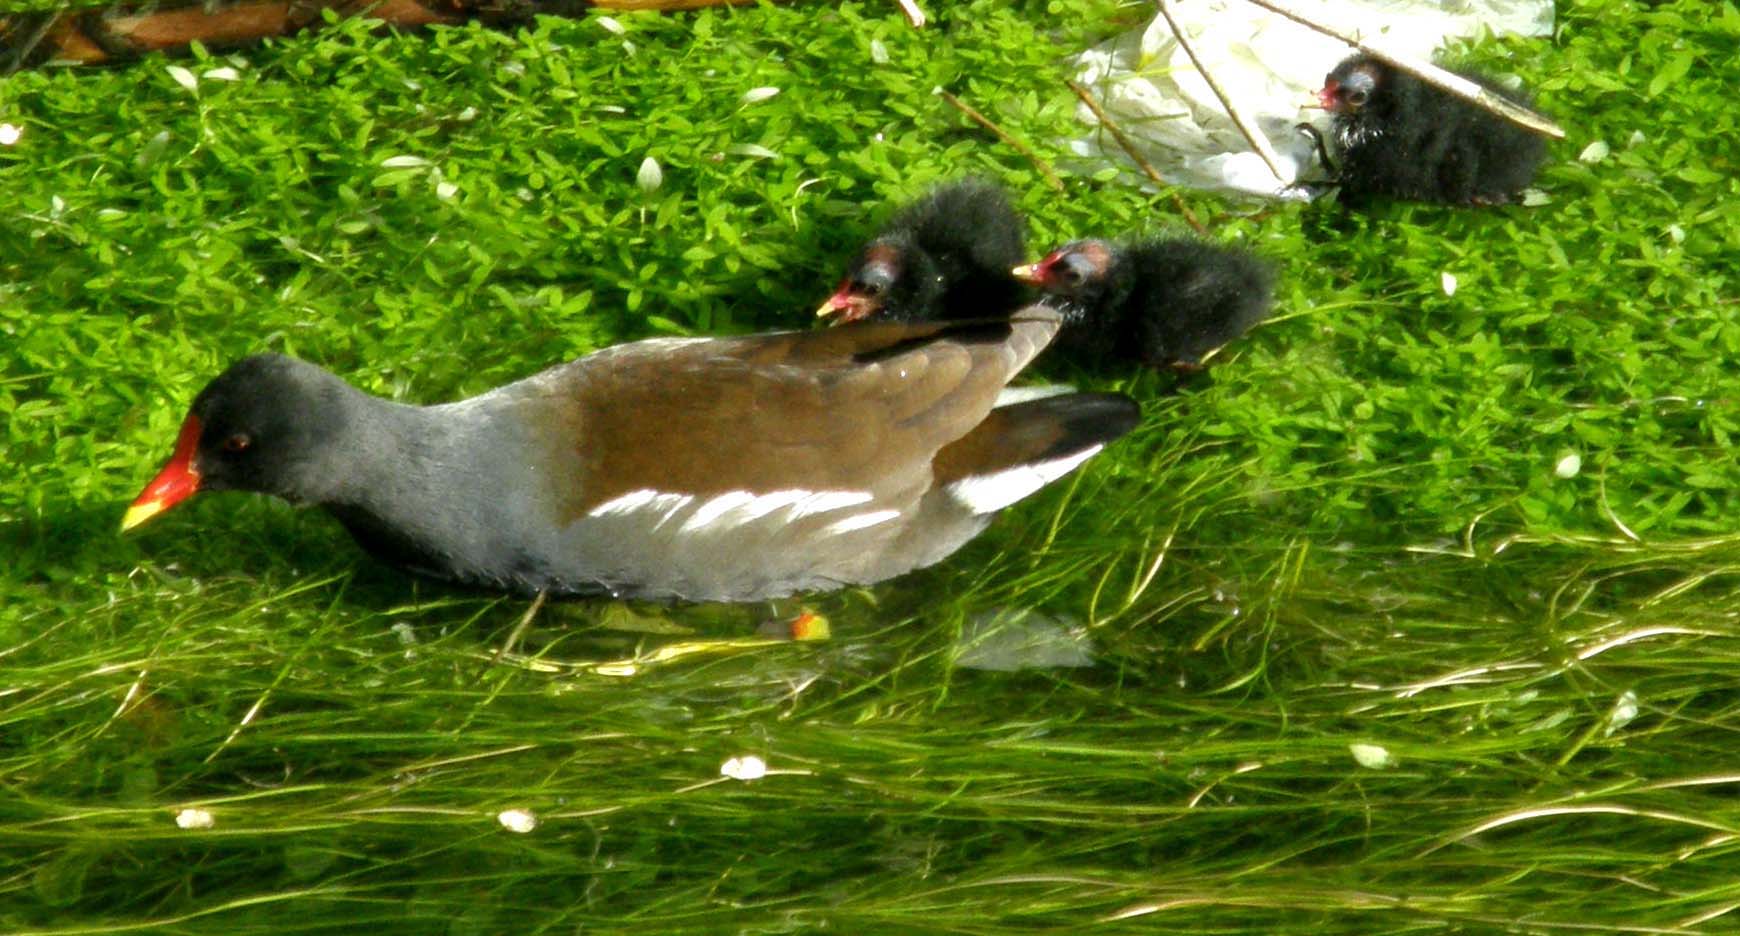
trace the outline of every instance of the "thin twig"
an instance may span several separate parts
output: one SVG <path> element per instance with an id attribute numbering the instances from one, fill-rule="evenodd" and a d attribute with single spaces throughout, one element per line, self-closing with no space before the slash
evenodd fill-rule
<path id="1" fill-rule="evenodd" d="M 1283 176 L 1279 163 L 1279 158 L 1265 136 L 1252 126 L 1212 74 L 1198 57 L 1192 45 L 1171 15 L 1168 0 L 1157 0 L 1158 10 L 1167 23 L 1174 37 L 1200 75 L 1215 95 L 1236 127 L 1266 164 L 1277 181 L 1284 184 L 1290 181 Z"/>
<path id="2" fill-rule="evenodd" d="M 1135 145 L 1110 116 L 1093 98 L 1087 88 L 1072 80 L 1066 80 L 1066 84 L 1094 115 L 1102 127 L 1109 131 L 1116 142 L 1155 184 L 1169 189 L 1175 207 L 1193 229 L 1199 234 L 1205 234 L 1207 230 L 1178 194 L 1150 163 L 1143 157 Z"/>
<path id="3" fill-rule="evenodd" d="M 938 89 L 937 93 L 953 106 L 991 132 L 1001 140 L 1027 157 L 1045 176 L 1053 189 L 1062 192 L 1065 187 L 1050 166 L 1027 146 L 1007 133 L 981 113 L 946 90 Z"/>
<path id="4" fill-rule="evenodd" d="M 533 620 L 546 601 L 547 592 L 540 590 L 527 610 L 511 632 L 502 646 L 496 653 L 497 663 L 504 657 L 511 654 L 530 626 Z"/>
<path id="5" fill-rule="evenodd" d="M 1471 102 L 1496 115 L 1532 131 L 1557 139 L 1563 139 L 1566 133 L 1550 119 L 1524 106 L 1504 98 L 1472 81 L 1426 61 L 1402 55 L 1368 44 L 1357 36 L 1320 23 L 1274 0 L 1247 0 L 1252 3 L 1316 31 L 1340 40 L 1435 87 Z"/>

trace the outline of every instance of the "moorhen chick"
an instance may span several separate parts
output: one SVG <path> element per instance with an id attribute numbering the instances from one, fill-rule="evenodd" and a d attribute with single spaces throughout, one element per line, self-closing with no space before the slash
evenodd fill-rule
<path id="1" fill-rule="evenodd" d="M 1064 337 L 1060 340 L 1091 361 L 1133 359 L 1149 365 L 1187 371 L 1201 369 L 1203 356 L 1242 334 L 1269 313 L 1274 275 L 1267 264 L 1248 252 L 1187 238 L 1157 237 L 1114 243 L 1099 239 L 1078 240 L 1053 251 L 1038 262 L 1015 268 L 1013 274 L 1043 292 L 1043 301 L 1057 307 L 1065 317 Z"/>
<path id="2" fill-rule="evenodd" d="M 1333 115 L 1332 136 L 1340 152 L 1340 166 L 1326 165 L 1345 202 L 1357 206 L 1377 197 L 1457 204 L 1502 204 L 1510 201 L 1531 183 L 1547 151 L 1542 137 L 1362 52 L 1345 59 L 1327 75 L 1317 101 Z M 1493 79 L 1471 72 L 1455 72 L 1507 100 L 1527 106 L 1528 97 L 1510 92 Z"/>
<path id="3" fill-rule="evenodd" d="M 969 179 L 944 185 L 898 210 L 871 241 L 857 252 L 836 290 L 817 311 L 818 317 L 832 317 L 836 324 L 871 318 L 900 321 L 1006 316 L 1024 304 L 1026 291 L 1010 274 L 1011 267 L 1025 259 L 1023 222 L 999 187 L 981 180 Z"/>
<path id="4" fill-rule="evenodd" d="M 212 381 L 195 397 L 167 464 L 127 510 L 121 527 L 132 528 L 199 491 L 244 490 L 324 507 L 374 556 L 433 578 L 518 593 L 591 594 L 656 599 L 747 601 L 880 581 L 940 561 L 981 531 L 996 512 L 1067 473 L 1137 424 L 1138 406 L 1119 394 L 1067 393 L 1039 398 L 1004 386 L 1051 342 L 1061 322 L 1057 312 L 1037 306 L 990 323 L 870 323 L 835 329 L 726 338 L 652 339 L 612 347 L 460 402 L 419 407 L 372 397 L 313 364 L 275 354 L 244 358 Z"/>

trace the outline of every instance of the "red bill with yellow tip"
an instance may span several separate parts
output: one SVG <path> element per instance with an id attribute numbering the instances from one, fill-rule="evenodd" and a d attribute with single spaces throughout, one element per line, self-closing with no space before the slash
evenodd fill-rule
<path id="1" fill-rule="evenodd" d="M 1033 286 L 1042 286 L 1048 281 L 1051 266 L 1056 263 L 1061 251 L 1055 251 L 1036 262 L 1015 267 L 1010 271 L 1012 276 L 1020 282 Z"/>
<path id="2" fill-rule="evenodd" d="M 201 424 L 197 417 L 189 415 L 181 428 L 171 458 L 129 507 L 122 520 L 121 528 L 124 533 L 197 492 L 199 488 L 200 476 L 192 462 L 200 440 Z"/>
<path id="3" fill-rule="evenodd" d="M 850 282 L 840 285 L 835 293 L 828 298 L 816 311 L 817 317 L 822 318 L 838 316 L 831 324 L 837 325 L 858 320 L 866 317 L 874 311 L 873 303 L 866 297 L 853 292 Z"/>

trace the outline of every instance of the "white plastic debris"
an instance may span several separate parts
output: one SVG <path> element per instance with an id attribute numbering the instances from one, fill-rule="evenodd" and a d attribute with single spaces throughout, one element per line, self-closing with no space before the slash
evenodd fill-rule
<path id="1" fill-rule="evenodd" d="M 179 810 L 175 816 L 175 822 L 179 828 L 187 830 L 207 829 L 213 827 L 215 819 L 212 813 L 204 809 L 190 807 Z"/>
<path id="2" fill-rule="evenodd" d="M 976 615 L 963 625 L 955 665 L 963 668 L 1007 672 L 1029 669 L 1093 667 L 1095 647 L 1084 626 L 1035 611 L 1023 609 L 1000 609 Z"/>
<path id="3" fill-rule="evenodd" d="M 1360 766 L 1370 769 L 1384 769 L 1395 765 L 1395 760 L 1387 749 L 1378 745 L 1362 743 L 1354 743 L 1349 745 L 1350 752 L 1355 760 Z"/>
<path id="4" fill-rule="evenodd" d="M 1581 465 L 1581 456 L 1574 452 L 1562 455 L 1555 464 L 1554 471 L 1555 476 L 1561 479 L 1570 479 L 1575 477 L 1580 473 Z"/>
<path id="5" fill-rule="evenodd" d="M 1304 200 L 1309 193 L 1285 186 L 1296 180 L 1321 178 L 1310 140 L 1293 128 L 1301 121 L 1327 127 L 1328 115 L 1309 104 L 1328 71 L 1353 51 L 1348 45 L 1243 0 L 1174 1 L 1167 7 L 1208 71 L 1277 151 L 1285 179 L 1277 180 L 1226 114 L 1224 107 L 1175 38 L 1164 17 L 1156 14 L 1145 27 L 1128 32 L 1078 56 L 1078 79 L 1134 143 L 1136 150 L 1170 183 Z M 1288 0 L 1300 13 L 1403 54 L 1427 58 L 1441 45 L 1489 30 L 1496 34 L 1551 35 L 1554 15 L 1552 0 L 1464 0 L 1455 4 L 1422 0 Z M 1129 158 L 1110 134 L 1096 130 L 1071 145 L 1080 156 L 1126 164 Z M 1097 122 L 1089 109 L 1078 106 L 1078 118 L 1089 125 Z"/>
<path id="6" fill-rule="evenodd" d="M 720 769 L 721 775 L 729 778 L 747 782 L 760 779 L 766 776 L 768 769 L 764 759 L 754 755 L 744 755 L 740 757 L 733 757 L 724 762 Z"/>
<path id="7" fill-rule="evenodd" d="M 512 832 L 523 834 L 528 833 L 536 829 L 538 822 L 536 815 L 530 810 L 521 808 L 513 808 L 504 810 L 497 814 L 497 820 L 504 828 Z"/>
<path id="8" fill-rule="evenodd" d="M 22 133 L 22 127 L 9 123 L 0 123 L 0 146 L 11 146 L 17 143 L 21 137 Z"/>

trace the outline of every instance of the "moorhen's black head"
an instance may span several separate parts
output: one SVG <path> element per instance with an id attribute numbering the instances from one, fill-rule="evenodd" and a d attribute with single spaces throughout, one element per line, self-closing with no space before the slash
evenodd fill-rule
<path id="1" fill-rule="evenodd" d="M 911 320 L 926 317 L 927 310 L 936 303 L 943 291 L 943 283 L 936 270 L 934 260 L 907 234 L 903 232 L 878 237 L 859 251 L 833 294 L 817 310 L 818 317 L 834 316 L 836 325 L 872 317 L 890 320 Z"/>
<path id="2" fill-rule="evenodd" d="M 1063 299 L 1071 312 L 1099 308 L 1116 302 L 1118 294 L 1126 287 L 1125 266 L 1121 252 L 1115 245 L 1101 239 L 1085 239 L 1069 243 L 1049 253 L 1038 262 L 1014 268 L 1014 277 L 1048 295 Z"/>
<path id="3" fill-rule="evenodd" d="M 171 459 L 128 509 L 122 529 L 137 525 L 199 491 L 241 490 L 275 495 L 296 503 L 310 501 L 344 479 L 323 476 L 321 453 L 335 444 L 346 423 L 345 393 L 349 387 L 319 368 L 283 355 L 250 356 L 232 365 L 197 395 L 180 430 Z"/>
<path id="4" fill-rule="evenodd" d="M 1326 110 L 1338 116 L 1351 117 L 1358 114 L 1369 105 L 1374 97 L 1380 96 L 1389 76 L 1389 68 L 1378 60 L 1369 56 L 1357 55 L 1345 60 L 1326 76 L 1324 86 L 1318 93 L 1318 102 Z"/>

